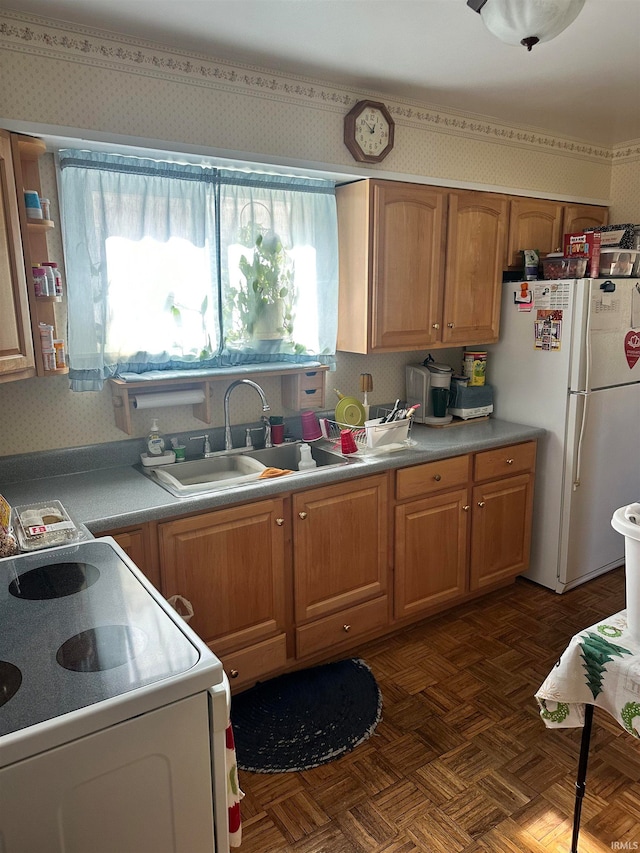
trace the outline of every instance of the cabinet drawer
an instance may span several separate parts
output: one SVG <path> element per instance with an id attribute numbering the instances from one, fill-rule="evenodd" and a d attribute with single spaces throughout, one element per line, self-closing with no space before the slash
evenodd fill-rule
<path id="1" fill-rule="evenodd" d="M 282 378 L 282 402 L 288 408 L 295 410 L 303 410 L 310 407 L 323 407 L 325 396 L 325 371 L 314 370 Z"/>
<path id="2" fill-rule="evenodd" d="M 349 608 L 296 629 L 297 651 L 297 657 L 301 658 L 323 650 L 330 650 L 335 646 L 347 640 L 352 640 L 378 627 L 382 627 L 388 623 L 388 600 L 386 595 L 365 603 Z"/>
<path id="3" fill-rule="evenodd" d="M 396 471 L 396 500 L 405 500 L 466 484 L 469 478 L 469 455 L 440 460 Z"/>
<path id="4" fill-rule="evenodd" d="M 531 471 L 535 468 L 536 448 L 536 441 L 511 446 L 494 449 L 476 454 L 474 465 L 474 478 L 475 482 Z"/>
<path id="5" fill-rule="evenodd" d="M 287 662 L 286 643 L 286 637 L 284 633 L 275 637 L 253 645 L 239 651 L 219 656 L 230 682 L 231 688 L 235 689 L 253 682 L 259 679 L 270 672 L 274 672 L 285 667 Z"/>

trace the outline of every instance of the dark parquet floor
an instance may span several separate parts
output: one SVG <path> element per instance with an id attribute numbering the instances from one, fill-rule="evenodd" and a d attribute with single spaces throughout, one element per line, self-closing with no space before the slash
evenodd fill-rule
<path id="1" fill-rule="evenodd" d="M 509 587 L 425 621 L 399 634 L 364 646 L 356 651 L 372 668 L 383 694 L 383 718 L 373 737 L 342 758 L 312 771 L 278 774 L 239 773 L 244 792 L 242 853 L 495 853 L 568 853 L 570 843 L 580 729 L 547 730 L 539 717 L 534 694 L 574 633 L 624 608 L 624 569 L 619 569 L 560 596 L 520 578 Z M 612 718 L 596 708 L 580 840 L 580 853 L 640 848 L 640 743 L 622 730 Z"/>

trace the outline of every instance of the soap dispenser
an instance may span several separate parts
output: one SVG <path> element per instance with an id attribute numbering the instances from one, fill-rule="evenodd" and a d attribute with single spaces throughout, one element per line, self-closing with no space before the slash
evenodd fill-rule
<path id="1" fill-rule="evenodd" d="M 298 471 L 313 469 L 317 466 L 317 462 L 312 458 L 311 451 L 311 447 L 307 444 L 300 444 L 300 461 L 298 465 Z"/>
<path id="2" fill-rule="evenodd" d="M 162 456 L 165 449 L 165 441 L 160 433 L 158 425 L 158 420 L 154 418 L 152 422 L 151 428 L 147 438 L 147 447 L 149 455 L 154 456 Z"/>

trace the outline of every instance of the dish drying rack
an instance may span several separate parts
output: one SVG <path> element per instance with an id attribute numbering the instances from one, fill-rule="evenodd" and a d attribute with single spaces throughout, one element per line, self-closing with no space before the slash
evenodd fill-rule
<path id="1" fill-rule="evenodd" d="M 410 417 L 388 423 L 380 423 L 381 418 L 390 413 L 391 409 L 381 409 L 377 410 L 378 417 L 368 421 L 362 426 L 353 426 L 328 419 L 324 419 L 327 426 L 327 439 L 334 443 L 335 449 L 341 449 L 341 434 L 343 430 L 348 430 L 352 435 L 358 448 L 357 453 L 371 454 L 391 452 L 405 449 L 416 444 L 410 437 L 412 418 Z"/>

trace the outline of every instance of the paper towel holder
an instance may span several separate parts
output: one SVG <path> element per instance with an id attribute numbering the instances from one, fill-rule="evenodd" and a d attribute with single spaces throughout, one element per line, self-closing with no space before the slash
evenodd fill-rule
<path id="1" fill-rule="evenodd" d="M 170 398 L 175 392 L 200 391 L 203 397 L 202 401 L 192 404 L 193 417 L 208 425 L 212 423 L 210 379 L 157 383 L 151 383 L 147 381 L 133 382 L 127 382 L 117 379 L 110 379 L 115 422 L 117 427 L 129 435 L 133 433 L 131 413 L 135 398 L 144 399 L 145 393 L 149 395 L 167 394 L 167 399 L 162 405 L 185 405 L 181 402 L 171 402 Z"/>

